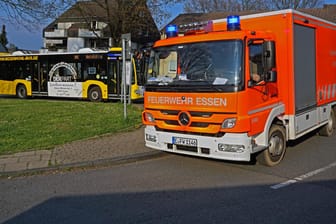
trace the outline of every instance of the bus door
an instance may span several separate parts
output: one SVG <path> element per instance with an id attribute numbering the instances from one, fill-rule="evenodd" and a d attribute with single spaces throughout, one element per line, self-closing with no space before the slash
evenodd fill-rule
<path id="1" fill-rule="evenodd" d="M 111 98 L 116 98 L 120 97 L 122 88 L 121 83 L 122 85 L 122 61 L 117 58 L 110 58 L 108 61 L 108 91 L 111 96 Z"/>
<path id="2" fill-rule="evenodd" d="M 145 82 L 146 84 L 146 79 L 148 70 L 149 60 L 149 51 L 145 51 L 134 56 L 135 69 L 136 69 L 137 84 L 140 86 L 144 86 Z"/>
<path id="3" fill-rule="evenodd" d="M 38 62 L 38 65 L 34 65 L 37 71 L 34 72 L 33 81 L 35 83 L 33 89 L 33 91 L 36 91 L 40 93 L 42 92 L 46 93 L 47 91 L 48 73 L 48 65 L 46 61 L 41 61 L 43 62 Z"/>
<path id="4" fill-rule="evenodd" d="M 31 74 L 32 91 L 34 92 L 38 92 L 39 90 L 39 75 L 38 62 L 31 62 L 29 66 L 30 68 Z"/>

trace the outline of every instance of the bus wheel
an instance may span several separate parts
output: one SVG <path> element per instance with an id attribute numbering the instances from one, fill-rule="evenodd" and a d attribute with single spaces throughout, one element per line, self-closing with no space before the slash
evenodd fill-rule
<path id="1" fill-rule="evenodd" d="M 332 136 L 333 133 L 335 128 L 336 128 L 336 122 L 335 111 L 332 107 L 329 118 L 328 119 L 328 123 L 322 127 L 319 131 L 319 135 L 323 136 L 327 136 L 328 137 Z"/>
<path id="2" fill-rule="evenodd" d="M 280 163 L 280 162 L 283 158 L 285 154 L 286 148 L 286 138 L 285 131 L 284 127 L 277 125 L 272 125 L 269 132 L 268 144 L 268 148 L 266 149 L 257 156 L 257 161 L 262 164 L 268 166 L 274 166 Z"/>
<path id="3" fill-rule="evenodd" d="M 102 101 L 102 96 L 100 88 L 97 86 L 93 86 L 95 87 L 90 88 L 89 92 L 89 96 L 88 96 L 90 101 L 94 102 L 98 102 Z"/>
<path id="4" fill-rule="evenodd" d="M 23 85 L 18 85 L 16 89 L 16 96 L 21 99 L 23 99 L 27 98 L 27 91 L 25 86 Z"/>

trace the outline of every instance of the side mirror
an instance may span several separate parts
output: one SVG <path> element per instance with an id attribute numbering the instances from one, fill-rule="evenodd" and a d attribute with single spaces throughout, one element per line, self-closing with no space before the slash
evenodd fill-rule
<path id="1" fill-rule="evenodd" d="M 273 70 L 271 72 L 270 70 L 267 74 L 267 77 L 266 78 L 268 82 L 276 82 L 277 80 L 277 72 Z"/>
<path id="2" fill-rule="evenodd" d="M 273 41 L 265 41 L 263 44 L 263 56 L 262 60 L 265 71 L 265 73 L 266 73 L 272 70 L 276 66 L 275 63 L 275 42 Z"/>

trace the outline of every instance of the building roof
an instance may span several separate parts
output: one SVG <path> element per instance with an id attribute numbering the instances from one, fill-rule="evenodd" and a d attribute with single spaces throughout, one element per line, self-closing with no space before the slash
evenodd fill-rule
<path id="1" fill-rule="evenodd" d="M 55 20 L 47 26 L 44 30 L 51 30 L 55 29 L 55 25 L 59 23 L 73 23 L 70 29 L 81 28 L 88 28 L 88 24 L 93 21 L 108 23 L 111 21 L 115 21 L 120 24 L 127 22 L 127 30 L 123 31 L 126 33 L 132 33 L 132 40 L 137 41 L 144 42 L 151 42 L 159 39 L 159 32 L 157 27 L 148 9 L 145 0 L 142 6 L 140 2 L 137 6 L 137 10 L 131 10 L 128 12 L 124 13 L 123 18 L 120 18 L 120 14 L 115 11 L 121 9 L 117 7 L 117 0 L 112 0 L 106 1 L 108 5 L 107 7 L 104 0 L 99 0 L 97 1 L 78 1 L 70 8 L 62 14 Z M 103 31 L 104 33 L 108 33 L 109 27 L 106 27 Z M 132 5 L 132 1 L 125 6 L 130 6 L 129 9 L 131 9 Z M 139 13 L 143 14 L 139 18 Z"/>
<path id="2" fill-rule="evenodd" d="M 220 19 L 225 18 L 230 15 L 232 15 L 232 12 L 228 12 L 225 11 L 221 12 L 199 13 L 189 13 L 181 14 L 176 17 L 170 22 L 167 24 L 176 24 L 176 25 L 196 23 L 201 23 L 205 21 Z M 336 4 L 326 4 L 321 8 L 299 9 L 296 10 L 307 14 L 308 14 L 336 23 Z M 233 14 L 237 15 L 241 15 L 240 16 L 253 14 L 265 12 L 266 11 L 258 11 L 254 10 L 252 11 L 246 11 L 236 12 Z M 165 27 L 164 28 L 160 31 L 164 31 Z"/>

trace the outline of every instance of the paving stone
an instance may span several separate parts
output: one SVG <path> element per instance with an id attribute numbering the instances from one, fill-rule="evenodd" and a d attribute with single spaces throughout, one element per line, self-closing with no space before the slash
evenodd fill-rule
<path id="1" fill-rule="evenodd" d="M 37 161 L 41 161 L 41 156 L 39 155 L 33 155 L 31 156 L 23 156 L 19 158 L 18 162 L 24 162 Z"/>
<path id="2" fill-rule="evenodd" d="M 34 161 L 28 162 L 28 169 L 31 169 L 44 168 L 49 166 L 49 161 L 45 160 L 43 161 Z"/>
<path id="3" fill-rule="evenodd" d="M 43 161 L 49 161 L 51 158 L 51 152 L 48 154 L 40 154 L 40 160 Z"/>
<path id="4" fill-rule="evenodd" d="M 9 158 L 4 158 L 0 159 L 0 164 L 8 164 L 17 163 L 19 158 L 17 157 L 7 157 Z"/>
<path id="5" fill-rule="evenodd" d="M 20 171 L 28 169 L 27 168 L 27 162 L 24 162 L 20 163 L 13 163 L 5 164 L 4 172 Z"/>
<path id="6" fill-rule="evenodd" d="M 36 151 L 30 151 L 26 152 L 23 152 L 15 153 L 14 156 L 17 157 L 31 156 L 36 155 Z"/>
<path id="7" fill-rule="evenodd" d="M 145 147 L 144 138 L 144 132 L 143 128 L 140 128 L 131 132 L 126 132 L 115 134 L 111 134 L 95 138 L 76 141 L 58 146 L 51 150 L 39 150 L 28 152 L 22 152 L 11 155 L 5 155 L 0 157 L 0 172 L 7 172 L 20 171 L 32 169 L 63 165 L 86 162 L 89 161 L 96 161 L 104 159 L 118 158 L 126 156 L 156 151 Z"/>

